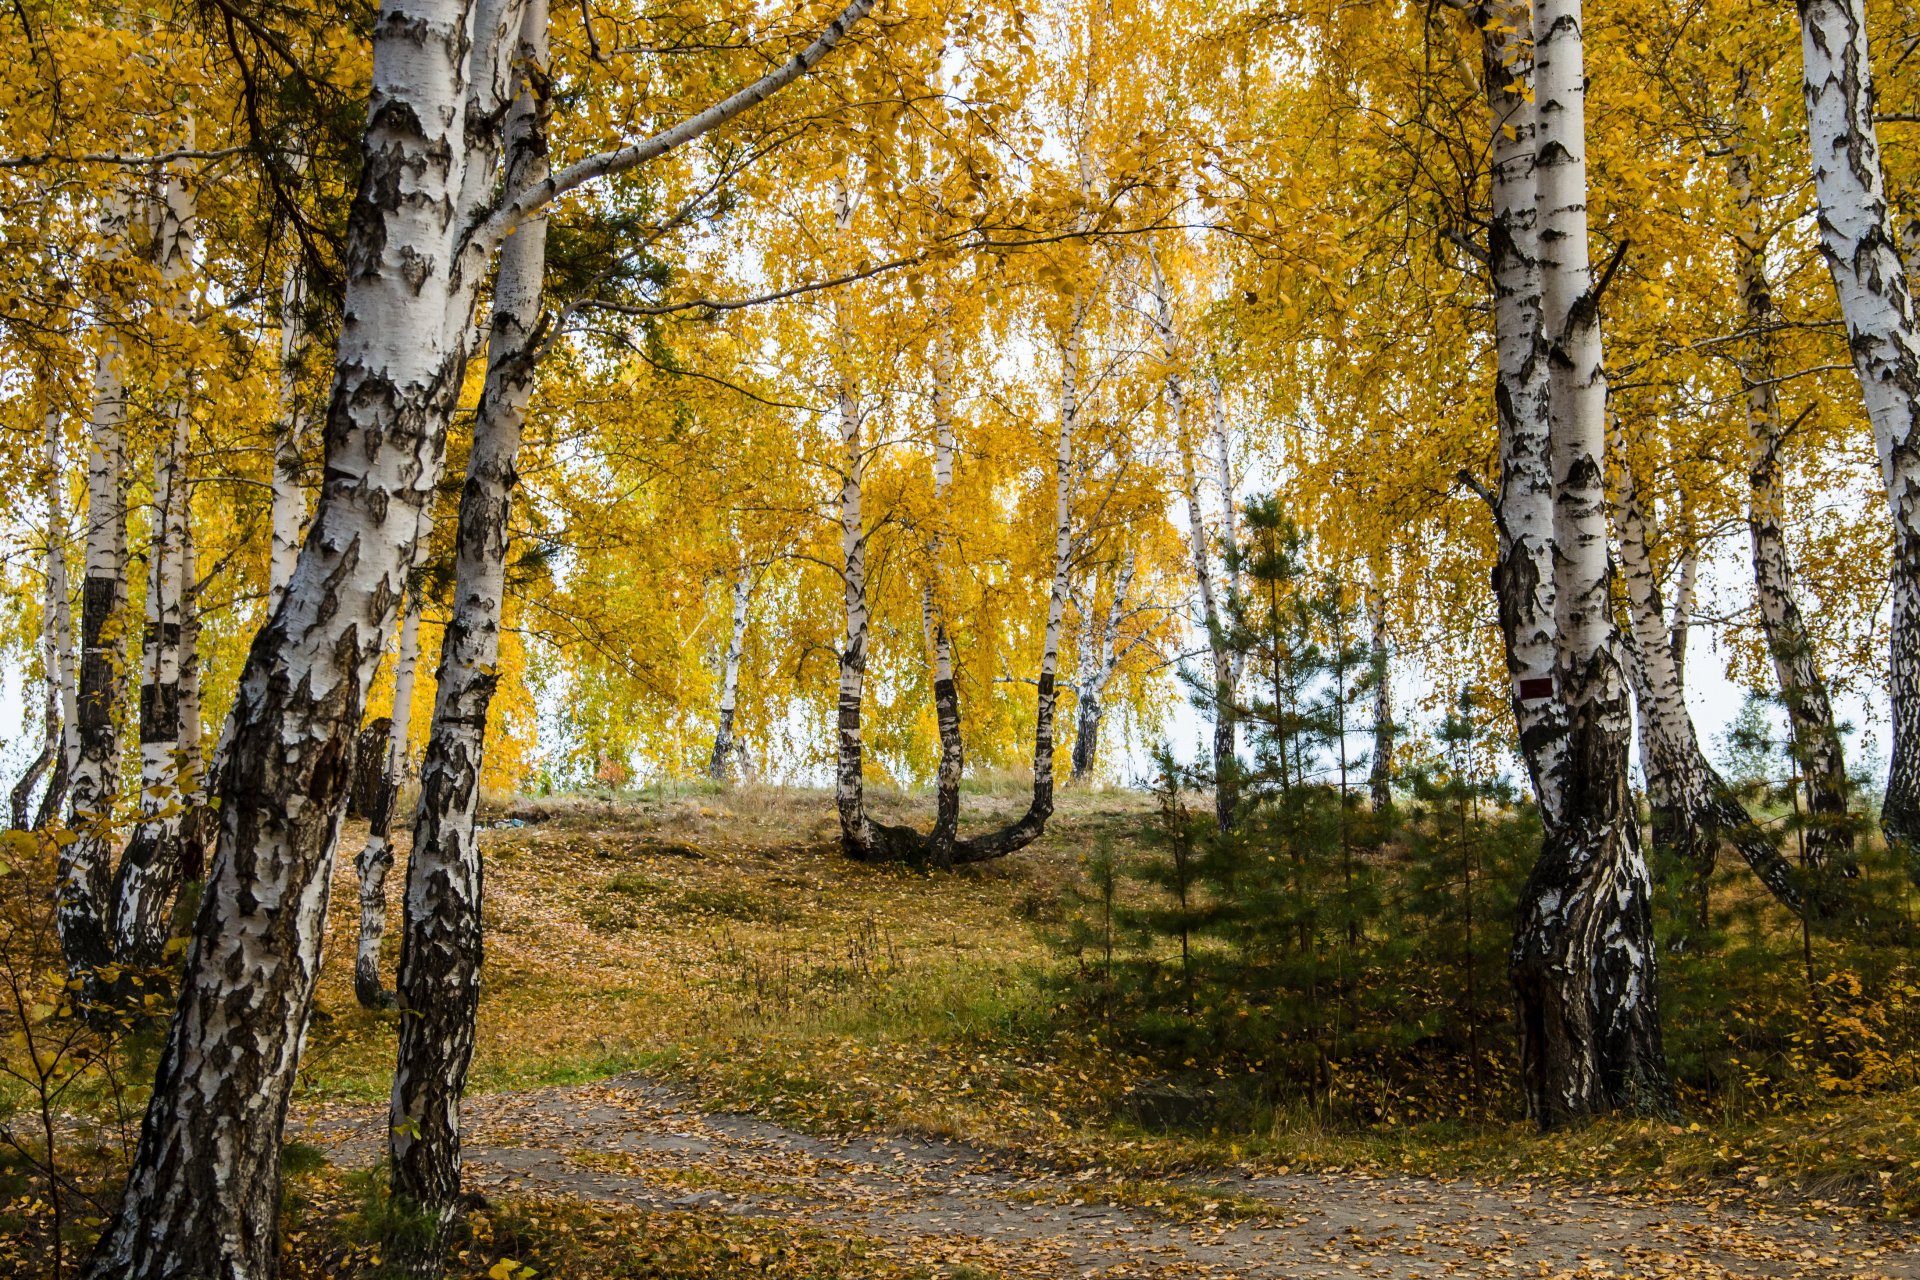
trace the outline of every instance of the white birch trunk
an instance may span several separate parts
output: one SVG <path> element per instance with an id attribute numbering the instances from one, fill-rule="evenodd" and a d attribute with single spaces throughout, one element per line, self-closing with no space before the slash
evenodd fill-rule
<path id="1" fill-rule="evenodd" d="M 842 483 L 840 506 L 844 630 L 840 652 L 837 724 L 836 804 L 841 826 L 843 852 L 852 859 L 867 860 L 875 856 L 874 832 L 864 807 L 862 713 L 868 634 L 868 610 L 865 575 L 866 534 L 863 512 L 863 486 L 867 457 L 862 438 L 865 412 L 850 389 L 843 387 L 836 398 L 842 454 Z"/>
<path id="2" fill-rule="evenodd" d="M 546 246 L 546 221 L 538 218 L 523 224 L 501 249 L 495 278 L 486 379 L 478 409 L 457 527 L 453 608 L 444 636 L 406 886 L 405 919 L 397 987 L 402 1019 L 390 1109 L 389 1148 L 395 1195 L 428 1214 L 438 1230 L 415 1263 L 437 1272 L 461 1187 L 460 1103 L 473 1050 L 482 958 L 482 868 L 475 830 L 488 716 L 497 681 L 512 487 L 538 356 Z M 516 193 L 545 177 L 547 165 L 548 14 L 546 0 L 528 0 L 520 34 L 515 94 L 506 125 L 506 190 Z"/>
<path id="3" fill-rule="evenodd" d="M 1588 242 L 1584 64 L 1580 0 L 1541 0 L 1534 8 L 1535 175 L 1541 280 L 1541 323 L 1548 353 L 1558 680 L 1568 719 L 1562 814 L 1522 894 L 1511 966 L 1521 1028 L 1522 1076 L 1531 1115 L 1544 1126 L 1619 1108 L 1645 1112 L 1670 1111 L 1673 1099 L 1660 1041 L 1649 876 L 1638 845 L 1638 824 L 1628 780 L 1628 748 L 1632 725 L 1611 605 L 1604 478 L 1606 380 Z"/>
<path id="4" fill-rule="evenodd" d="M 479 209 L 462 195 L 489 187 L 499 139 L 499 113 L 467 106 L 476 64 L 485 80 L 506 60 L 491 29 L 475 22 L 491 0 L 385 0 L 375 27 L 361 181 L 346 236 L 346 291 L 326 433 L 332 446 L 317 508 L 284 598 L 250 654 L 239 684 L 218 791 L 220 835 L 126 1193 L 84 1271 L 91 1280 L 165 1280 L 186 1275 L 252 1280 L 276 1271 L 282 1126 L 318 974 L 331 864 L 356 729 L 405 585 L 417 536 L 440 475 L 447 425 L 461 378 L 475 280 L 460 261 L 462 239 Z"/>
<path id="5" fill-rule="evenodd" d="M 1510 696 L 1521 750 L 1544 825 L 1553 830 L 1561 813 L 1566 742 L 1566 707 L 1555 691 L 1556 646 L 1553 503 L 1554 483 L 1550 456 L 1548 358 L 1541 323 L 1540 233 L 1535 180 L 1536 118 L 1527 83 L 1531 38 L 1527 5 L 1513 0 L 1489 0 L 1475 15 L 1483 30 L 1484 78 L 1491 118 L 1489 163 L 1492 212 L 1488 243 L 1488 271 L 1492 291 L 1498 373 L 1496 391 L 1501 471 L 1496 506 L 1498 548 L 1493 584 L 1508 667 Z"/>
<path id="6" fill-rule="evenodd" d="M 42 376 L 39 391 L 44 402 L 42 455 L 45 472 L 44 492 L 48 515 L 42 638 L 46 695 L 43 712 L 48 733 L 43 769 L 49 779 L 30 828 L 41 831 L 57 818 L 76 762 L 78 747 L 78 724 L 67 551 L 66 478 L 62 461 L 62 419 L 51 399 L 51 387 Z M 31 771 L 13 795 L 13 819 L 15 827 L 28 827 L 28 803 L 37 771 Z"/>
<path id="7" fill-rule="evenodd" d="M 117 708 L 124 691 L 126 651 L 127 540 L 124 354 L 118 333 L 105 326 L 98 334 L 88 435 L 88 504 L 83 567 L 79 678 L 76 719 L 78 743 L 70 791 L 72 840 L 63 846 L 58 859 L 57 920 L 63 955 L 71 976 L 86 976 L 111 959 L 107 901 L 113 813 L 117 798 L 121 748 Z M 123 253 L 131 215 L 130 201 L 117 192 L 105 198 L 100 220 L 106 258 Z"/>
<path id="8" fill-rule="evenodd" d="M 391 834 L 394 809 L 410 763 L 410 723 L 419 653 L 419 629 L 424 602 L 417 580 L 409 584 L 397 645 L 392 715 L 388 721 L 388 745 L 368 815 L 369 835 L 354 863 L 358 880 L 360 913 L 355 962 L 355 998 L 366 1008 L 389 1008 L 394 1004 L 394 995 L 381 985 L 379 959 L 387 928 L 387 878 L 394 861 Z M 424 550 L 425 534 L 415 546 Z"/>
<path id="9" fill-rule="evenodd" d="M 1685 700 L 1680 670 L 1674 655 L 1674 628 L 1669 627 L 1651 553 L 1652 519 L 1644 504 L 1615 418 L 1613 428 L 1617 493 L 1613 507 L 1632 633 L 1636 700 L 1640 710 L 1649 786 L 1657 775 L 1661 794 L 1657 799 L 1671 814 L 1663 823 L 1656 809 L 1656 827 L 1666 826 L 1674 855 L 1693 870 L 1693 927 L 1707 926 L 1708 886 L 1722 838 L 1733 843 L 1771 893 L 1797 914 L 1804 909 L 1803 895 L 1791 865 L 1749 815 L 1702 752 Z"/>
<path id="10" fill-rule="evenodd" d="M 268 616 L 277 610 L 297 560 L 307 509 L 307 481 L 305 457 L 306 414 L 301 385 L 309 344 L 304 321 L 305 284 L 299 259 L 290 256 L 284 275 L 281 302 L 280 367 L 280 404 L 276 426 L 272 484 Z"/>
<path id="11" fill-rule="evenodd" d="M 936 781 L 936 816 L 928 838 L 930 861 L 939 868 L 952 865 L 957 837 L 960 786 L 964 770 L 964 752 L 951 631 L 945 604 L 946 538 L 953 525 L 952 490 L 957 445 L 952 403 L 955 363 L 950 334 L 943 334 L 936 343 L 932 412 L 934 431 L 933 473 L 939 525 L 927 551 L 931 580 L 923 590 L 923 616 L 930 635 L 934 664 L 934 699 L 941 752 Z"/>
<path id="12" fill-rule="evenodd" d="M 1376 563 L 1371 572 L 1367 600 L 1370 633 L 1369 654 L 1370 676 L 1373 687 L 1373 740 L 1369 777 L 1370 806 L 1374 813 L 1390 808 L 1396 729 L 1394 718 L 1389 662 L 1389 637 L 1385 590 L 1380 569 Z"/>
<path id="13" fill-rule="evenodd" d="M 728 644 L 722 662 L 722 676 L 714 743 L 707 774 L 712 781 L 724 783 L 732 777 L 735 751 L 735 724 L 740 668 L 749 616 L 752 588 L 751 567 L 743 563 L 736 572 L 732 589 L 732 603 Z"/>
<path id="14" fill-rule="evenodd" d="M 1785 511 L 1780 453 L 1787 437 L 1778 398 L 1771 330 L 1780 322 L 1766 268 L 1768 237 L 1764 213 L 1748 159 L 1753 142 L 1743 129 L 1729 153 L 1729 180 L 1737 204 L 1740 284 L 1747 326 L 1753 335 L 1738 360 L 1747 407 L 1749 488 L 1747 518 L 1757 606 L 1782 701 L 1787 710 L 1793 757 L 1804 780 L 1809 820 L 1805 844 L 1808 864 L 1821 872 L 1830 867 L 1847 877 L 1859 874 L 1854 858 L 1844 750 L 1825 679 L 1799 604 L 1785 533 Z M 1752 109 L 1744 78 L 1737 103 L 1743 115 Z M 1822 893 L 1815 905 L 1827 905 Z"/>
<path id="15" fill-rule="evenodd" d="M 112 884 L 112 941 L 116 961 L 135 970 L 157 966 L 163 957 L 174 894 L 180 881 L 179 837 L 186 798 L 179 782 L 181 641 L 184 618 L 191 372 L 177 370 L 168 406 L 169 434 L 155 455 L 153 489 L 155 498 L 142 651 L 140 702 L 140 818 L 125 848 Z M 198 219 L 197 198 L 183 175 L 176 171 L 167 182 L 155 244 L 161 279 L 170 294 L 169 313 L 175 325 L 189 321 L 189 280 L 197 253 Z"/>
<path id="16" fill-rule="evenodd" d="M 1895 537 L 1890 585 L 1893 615 L 1889 677 L 1894 740 L 1881 822 L 1886 837 L 1906 858 L 1910 874 L 1920 881 L 1920 324 L 1893 227 L 1873 116 L 1874 96 L 1864 0 L 1799 0 L 1807 114 L 1822 245 L 1847 329 L 1849 346 L 1876 442 Z"/>
<path id="17" fill-rule="evenodd" d="M 1107 693 L 1123 653 L 1120 643 L 1120 628 L 1127 613 L 1136 566 L 1135 550 L 1129 545 L 1116 576 L 1110 600 L 1082 625 L 1093 624 L 1089 629 L 1097 634 L 1097 640 L 1083 634 L 1076 683 L 1076 733 L 1071 762 L 1073 780 L 1083 782 L 1090 778 L 1097 761 Z"/>

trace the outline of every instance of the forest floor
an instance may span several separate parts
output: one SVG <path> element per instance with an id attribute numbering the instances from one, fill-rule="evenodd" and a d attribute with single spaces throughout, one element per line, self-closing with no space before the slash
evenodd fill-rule
<path id="1" fill-rule="evenodd" d="M 1145 816 L 1139 796 L 1068 792 L 1044 841 L 1010 860 L 947 876 L 848 864 L 837 855 L 830 795 L 748 788 L 541 806 L 535 821 L 489 829 L 486 982 L 468 1113 L 470 1186 L 489 1200 L 460 1249 L 474 1276 L 900 1278 L 1239 1276 L 1920 1276 L 1909 1217 L 1920 1158 L 1920 1099 L 1909 1093 L 1788 1114 L 1684 1123 L 1608 1122 L 1542 1140 L 1520 1121 L 1395 1123 L 1356 1132 L 1283 1113 L 1254 1133 L 1142 1124 L 1126 1101 L 1151 1084 L 1142 1067 L 1054 1019 L 1046 932 L 1080 860 L 1098 841 L 1126 842 Z M 395 1021 L 352 1002 L 353 831 L 342 846 L 326 971 L 290 1131 L 290 1277 L 374 1274 L 378 1252 L 371 1216 Z M 1023 795 L 968 795 L 982 823 L 1019 807 Z M 881 817 L 921 816 L 880 799 Z"/>

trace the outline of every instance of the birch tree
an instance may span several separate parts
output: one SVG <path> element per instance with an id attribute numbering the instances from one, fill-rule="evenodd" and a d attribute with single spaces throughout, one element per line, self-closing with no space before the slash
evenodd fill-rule
<path id="1" fill-rule="evenodd" d="M 1838 296 L 1852 360 L 1872 426 L 1895 537 L 1890 586 L 1893 616 L 1888 677 L 1894 735 L 1881 825 L 1890 843 L 1902 851 L 1912 875 L 1920 881 L 1920 323 L 1892 221 L 1874 119 L 1874 93 L 1864 0 L 1798 0 L 1809 138 L 1823 252 Z"/>
<path id="2" fill-rule="evenodd" d="M 167 433 L 155 455 L 153 533 L 149 550 L 139 709 L 141 817 L 122 855 L 111 888 L 111 933 L 115 959 L 138 969 L 153 966 L 162 958 L 174 894 L 180 879 L 179 834 L 186 800 L 180 784 L 181 704 L 181 643 L 187 587 L 185 554 L 189 516 L 188 462 L 190 419 L 190 374 L 176 372 L 167 405 Z M 176 165 L 160 203 L 155 255 L 175 325 L 188 320 L 188 280 L 197 250 L 197 196 Z"/>
<path id="3" fill-rule="evenodd" d="M 370 834 L 355 860 L 360 909 L 356 951 L 354 986 L 357 1001 L 366 1008 L 391 1008 L 395 1002 L 394 994 L 383 986 L 378 962 L 387 927 L 386 880 L 394 861 L 391 838 L 394 809 L 410 763 L 411 719 L 419 657 L 419 632 L 424 602 L 417 551 L 416 562 L 409 577 L 396 651 L 392 716 L 387 720 L 387 739 L 382 763 L 372 785 L 367 814 Z M 427 534 L 419 534 L 415 546 L 423 551 Z"/>
<path id="4" fill-rule="evenodd" d="M 731 609 L 727 644 L 721 662 L 721 688 L 717 708 L 714 743 L 707 771 L 710 780 L 725 783 L 733 776 L 735 758 L 739 750 L 735 740 L 735 721 L 738 699 L 740 667 L 746 636 L 752 592 L 751 567 L 743 563 L 735 572 L 731 589 Z"/>
<path id="5" fill-rule="evenodd" d="M 1728 178 L 1735 204 L 1739 288 L 1748 337 L 1736 360 L 1745 400 L 1747 428 L 1747 523 L 1759 619 L 1787 717 L 1794 758 L 1804 779 L 1809 819 L 1805 837 L 1808 864 L 1819 870 L 1833 865 L 1844 874 L 1858 874 L 1853 862 L 1845 755 L 1827 684 L 1801 610 L 1786 538 L 1781 451 L 1788 435 L 1780 404 L 1773 334 L 1780 322 L 1766 261 L 1769 242 L 1762 203 L 1753 175 L 1753 141 L 1746 127 L 1752 96 L 1743 72 L 1735 101 L 1737 130 L 1727 158 Z"/>
<path id="6" fill-rule="evenodd" d="M 1598 312 L 1601 288 L 1591 272 L 1588 238 L 1583 33 L 1580 0 L 1540 0 L 1533 12 L 1534 185 L 1538 222 L 1541 333 L 1548 371 L 1557 688 L 1568 715 L 1561 810 L 1520 898 L 1511 970 L 1519 1014 L 1522 1080 L 1531 1116 L 1544 1126 L 1619 1108 L 1656 1113 L 1671 1110 L 1672 1092 L 1661 1046 L 1649 876 L 1638 845 L 1638 821 L 1628 783 L 1629 708 L 1611 607 L 1604 481 L 1606 386 Z"/>
<path id="7" fill-rule="evenodd" d="M 1799 877 L 1770 837 L 1760 829 L 1702 751 L 1685 699 L 1676 645 L 1684 643 L 1684 627 L 1669 624 L 1652 556 L 1652 517 L 1644 505 L 1622 433 L 1616 422 L 1611 440 L 1617 477 L 1613 511 L 1632 633 L 1629 649 L 1650 779 L 1658 773 L 1663 803 L 1671 812 L 1673 853 L 1693 871 L 1692 893 L 1695 928 L 1707 925 L 1708 885 L 1722 838 L 1732 843 L 1769 891 L 1797 915 L 1809 909 Z"/>
<path id="8" fill-rule="evenodd" d="M 123 348 L 111 324 L 103 323 L 97 332 L 88 438 L 88 500 L 81 602 L 80 663 L 77 697 L 77 751 L 73 768 L 70 823 L 75 838 L 61 848 L 58 869 L 58 925 L 63 955 L 71 976 L 88 974 L 109 961 L 111 951 L 106 906 L 113 812 L 117 797 L 121 744 L 116 710 L 124 687 L 127 544 L 125 415 L 127 399 Z M 104 256 L 111 260 L 124 253 L 132 211 L 131 201 L 117 190 L 103 199 L 99 230 Z"/>
<path id="9" fill-rule="evenodd" d="M 503 247 L 496 267 L 486 371 L 458 518 L 453 609 L 443 635 L 434 709 L 409 862 L 398 985 L 401 1022 L 389 1120 L 389 1152 L 395 1198 L 425 1213 L 433 1226 L 418 1269 L 437 1273 L 461 1186 L 459 1109 L 472 1053 L 480 992 L 482 869 L 475 829 L 487 720 L 496 684 L 511 496 L 540 345 L 547 221 L 536 216 L 520 226 Z M 517 41 L 515 90 L 505 127 L 505 186 L 510 197 L 547 175 L 547 121 L 550 110 L 546 0 L 528 0 Z"/>

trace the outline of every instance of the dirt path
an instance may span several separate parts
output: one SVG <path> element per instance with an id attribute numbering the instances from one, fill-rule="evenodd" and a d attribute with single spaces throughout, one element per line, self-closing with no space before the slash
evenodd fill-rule
<path id="1" fill-rule="evenodd" d="M 595 1085 L 483 1096 L 469 1099 L 468 1182 L 482 1194 L 522 1191 L 662 1209 L 702 1207 L 862 1232 L 917 1263 L 958 1264 L 1018 1277 L 1285 1277 L 1291 1280 L 1438 1277 L 1878 1277 L 1920 1280 L 1920 1252 L 1895 1230 L 1812 1213 L 1799 1217 L 1703 1199 L 1678 1202 L 1398 1177 L 1303 1174 L 1220 1184 L 1241 1214 L 1252 1197 L 1271 1207 L 1254 1218 L 1179 1222 L 1148 1209 L 1090 1202 L 1077 1180 L 1044 1170 L 1017 1168 L 973 1149 L 915 1139 L 822 1140 L 749 1116 L 704 1113 L 683 1097 L 636 1077 Z M 337 1163 L 370 1166 L 384 1150 L 383 1112 L 331 1108 L 296 1119 L 293 1134 L 328 1147 Z"/>

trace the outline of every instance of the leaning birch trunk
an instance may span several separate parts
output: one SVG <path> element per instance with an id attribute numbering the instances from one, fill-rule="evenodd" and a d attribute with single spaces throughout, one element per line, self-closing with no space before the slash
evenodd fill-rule
<path id="1" fill-rule="evenodd" d="M 1892 620 L 1888 684 L 1892 713 L 1892 751 L 1881 823 L 1887 839 L 1905 858 L 1910 875 L 1920 882 L 1920 322 L 1893 228 L 1873 117 L 1874 97 L 1863 0 L 1799 0 L 1807 113 L 1822 246 L 1847 328 L 1850 350 L 1873 430 L 1893 525 Z"/>
<path id="2" fill-rule="evenodd" d="M 360 181 L 345 240 L 345 294 L 326 429 L 332 448 L 314 517 L 281 606 L 256 638 L 241 676 L 218 781 L 219 839 L 126 1190 L 83 1273 L 92 1280 L 254 1279 L 277 1270 L 282 1128 L 318 974 L 331 867 L 353 738 L 399 603 L 426 508 L 439 481 L 447 425 L 459 387 L 475 281 L 461 269 L 460 242 L 492 181 L 499 115 L 486 83 L 505 83 L 499 25 L 519 26 L 514 0 L 386 0 L 372 34 L 372 69 Z"/>
<path id="3" fill-rule="evenodd" d="M 391 837 L 394 807 L 410 761 L 410 723 L 419 654 L 419 632 L 423 603 L 417 579 L 409 583 L 396 656 L 394 694 L 384 762 L 374 781 L 368 809 L 369 835 L 355 861 L 359 890 L 360 913 L 354 974 L 355 997 L 363 1007 L 375 1009 L 393 1008 L 396 996 L 381 985 L 379 959 L 387 924 L 386 881 L 394 860 Z"/>
<path id="4" fill-rule="evenodd" d="M 1388 625 L 1385 593 L 1376 567 L 1366 596 L 1370 630 L 1369 660 L 1373 697 L 1373 738 L 1369 774 L 1370 807 L 1375 814 L 1391 808 L 1392 771 L 1396 732 L 1391 692 Z"/>
<path id="5" fill-rule="evenodd" d="M 842 483 L 840 506 L 844 628 L 838 663 L 836 805 L 840 822 L 843 853 L 856 860 L 871 860 L 876 854 L 873 827 L 864 805 L 862 712 L 868 636 L 868 608 L 865 577 L 866 535 L 862 506 L 866 457 L 862 437 L 865 413 L 850 390 L 843 387 L 836 398 L 842 454 Z"/>
<path id="6" fill-rule="evenodd" d="M 47 784 L 30 829 L 43 830 L 58 814 L 71 773 L 76 738 L 77 703 L 72 660 L 72 630 L 66 557 L 66 477 L 62 468 L 61 417 L 51 400 L 51 387 L 43 375 L 39 389 L 46 403 L 43 412 L 43 460 L 48 517 L 42 638 L 46 694 L 43 712 L 47 733 L 43 761 L 17 785 L 12 800 L 12 817 L 15 828 L 29 828 L 28 803 L 40 770 L 49 771 Z"/>
<path id="7" fill-rule="evenodd" d="M 1633 668 L 1649 777 L 1659 776 L 1672 854 L 1692 871 L 1692 926 L 1703 929 L 1708 923 L 1708 891 L 1720 841 L 1733 843 L 1767 889 L 1796 915 L 1806 909 L 1800 885 L 1791 865 L 1767 834 L 1759 828 L 1701 750 L 1684 693 L 1650 549 L 1651 519 L 1642 502 L 1616 419 L 1612 441 L 1618 478 L 1613 510 L 1632 632 Z"/>
<path id="8" fill-rule="evenodd" d="M 307 514 L 305 440 L 307 428 L 301 383 L 309 346 L 304 317 L 305 284 L 298 258 L 290 258 L 285 270 L 281 296 L 280 403 L 276 425 L 271 501 L 271 539 L 268 616 L 277 609 L 298 557 L 301 535 Z"/>
<path id="9" fill-rule="evenodd" d="M 1540 231 L 1535 196 L 1536 117 L 1527 81 L 1530 34 L 1527 4 L 1512 0 L 1489 0 L 1475 14 L 1483 33 L 1483 69 L 1491 120 L 1490 158 L 1492 213 L 1488 241 L 1488 274 L 1492 292 L 1497 361 L 1496 400 L 1500 459 L 1499 487 L 1495 505 L 1498 547 L 1493 582 L 1519 742 L 1544 827 L 1551 831 L 1558 823 L 1563 792 L 1567 717 L 1554 686 L 1556 585 L 1554 575 L 1553 481 L 1549 437 L 1549 367 L 1541 323 Z"/>
<path id="10" fill-rule="evenodd" d="M 188 512 L 187 466 L 190 418 L 188 372 L 178 371 L 169 407 L 169 436 L 155 455 L 153 536 L 150 547 L 139 709 L 141 817 L 128 841 L 113 880 L 111 900 L 112 944 L 116 961 L 132 970 L 151 969 L 163 958 L 174 895 L 180 880 L 179 836 L 185 803 L 179 770 L 181 653 Z M 198 201 L 178 173 L 167 183 L 155 249 L 162 280 L 172 294 L 171 318 L 177 325 L 187 322 L 186 289 L 196 250 Z M 123 998 L 138 996 L 132 984 L 122 985 Z"/>
<path id="11" fill-rule="evenodd" d="M 949 867 L 954 859 L 964 762 L 964 749 L 952 641 L 945 604 L 946 538 L 953 521 L 952 492 L 956 439 L 951 400 L 955 361 L 948 334 L 938 340 L 932 401 L 935 497 L 940 524 L 927 552 L 931 575 L 936 579 L 923 589 L 923 613 L 931 639 L 934 662 L 934 701 L 941 752 L 937 771 L 935 820 L 928 837 L 929 860 L 937 867 Z"/>
<path id="12" fill-rule="evenodd" d="M 1604 481 L 1606 387 L 1596 293 L 1589 262 L 1581 0 L 1542 0 L 1534 9 L 1537 192 L 1542 322 L 1549 368 L 1558 680 L 1568 719 L 1562 812 L 1521 894 L 1511 966 L 1521 1040 L 1521 1074 L 1530 1115 L 1543 1127 L 1614 1109 L 1661 1113 L 1671 1110 L 1672 1092 L 1661 1045 L 1649 876 L 1638 845 L 1638 824 L 1628 780 L 1628 748 L 1632 724 L 1611 607 Z"/>
<path id="13" fill-rule="evenodd" d="M 1129 545 L 1114 584 L 1111 601 L 1096 615 L 1099 624 L 1096 644 L 1082 637 L 1079 672 L 1076 681 L 1076 734 L 1071 759 L 1072 778 L 1079 783 L 1089 779 L 1097 761 L 1107 693 L 1123 653 L 1119 635 L 1136 570 L 1136 551 Z"/>
<path id="14" fill-rule="evenodd" d="M 538 217 L 521 225 L 501 250 L 495 278 L 486 381 L 478 409 L 457 527 L 453 608 L 443 637 L 433 714 L 408 869 L 398 987 L 402 1016 L 390 1110 L 389 1149 L 395 1198 L 427 1215 L 435 1230 L 414 1262 L 418 1271 L 437 1275 L 461 1187 L 460 1105 L 473 1049 L 482 957 L 482 868 L 475 831 L 488 714 L 496 685 L 511 497 L 538 352 L 547 223 Z M 514 193 L 547 176 L 547 6 L 544 0 L 528 0 L 519 41 L 517 90 L 506 124 L 506 188 Z"/>
<path id="15" fill-rule="evenodd" d="M 117 710 L 125 685 L 127 578 L 127 540 L 124 352 L 118 334 L 103 327 L 95 360 L 88 451 L 88 504 L 81 599 L 80 666 L 77 695 L 77 749 L 70 790 L 72 840 L 61 847 L 57 875 L 57 922 L 63 956 L 71 976 L 88 976 L 111 959 L 107 904 L 113 812 L 117 797 L 121 747 Z M 109 197 L 101 216 L 101 233 L 109 257 L 118 256 L 128 233 L 130 203 L 117 193 Z"/>
<path id="16" fill-rule="evenodd" d="M 1076 477 L 1074 453 L 1081 410 L 1080 366 L 1091 299 L 1077 296 L 1063 346 L 1059 421 L 1055 457 L 1055 510 L 1052 573 L 1037 692 L 1032 798 L 1024 814 L 1006 827 L 956 842 L 955 862 L 975 862 L 1003 856 L 1025 847 L 1042 834 L 1054 808 L 1054 724 L 1057 701 L 1056 683 L 1061 635 L 1070 584 L 1073 503 Z"/>
<path id="17" fill-rule="evenodd" d="M 731 621 L 728 644 L 722 663 L 722 679 L 713 749 L 708 768 L 708 776 L 713 782 L 726 783 L 732 776 L 732 762 L 736 753 L 735 727 L 740 667 L 748 621 L 752 590 L 751 567 L 743 563 L 737 570 L 733 583 Z"/>
<path id="18" fill-rule="evenodd" d="M 1745 135 L 1729 153 L 1729 176 L 1739 215 L 1739 271 L 1747 328 L 1753 335 L 1738 363 L 1747 406 L 1749 491 L 1747 519 L 1758 611 L 1789 726 L 1793 757 L 1804 780 L 1809 820 L 1805 836 L 1807 863 L 1819 872 L 1831 867 L 1847 877 L 1859 874 L 1854 861 L 1844 750 L 1829 692 L 1799 605 L 1784 531 L 1785 511 L 1780 453 L 1786 437 L 1774 374 L 1772 329 L 1780 323 L 1766 271 L 1767 236 L 1760 201 L 1752 180 Z"/>
<path id="19" fill-rule="evenodd" d="M 1149 315 L 1169 367 L 1165 380 L 1165 395 L 1174 437 L 1180 442 L 1182 494 L 1187 510 L 1187 531 L 1203 625 L 1207 633 L 1213 677 L 1212 707 L 1213 725 L 1212 748 L 1216 822 L 1221 831 L 1232 830 L 1237 810 L 1237 717 L 1235 694 L 1239 660 L 1228 643 L 1227 622 L 1221 610 L 1214 581 L 1212 559 L 1202 508 L 1194 450 L 1185 424 L 1186 392 L 1176 363 L 1178 350 L 1168 285 L 1156 259 L 1150 256 L 1150 286 L 1154 305 Z M 1226 496 L 1230 520 L 1232 496 Z"/>

